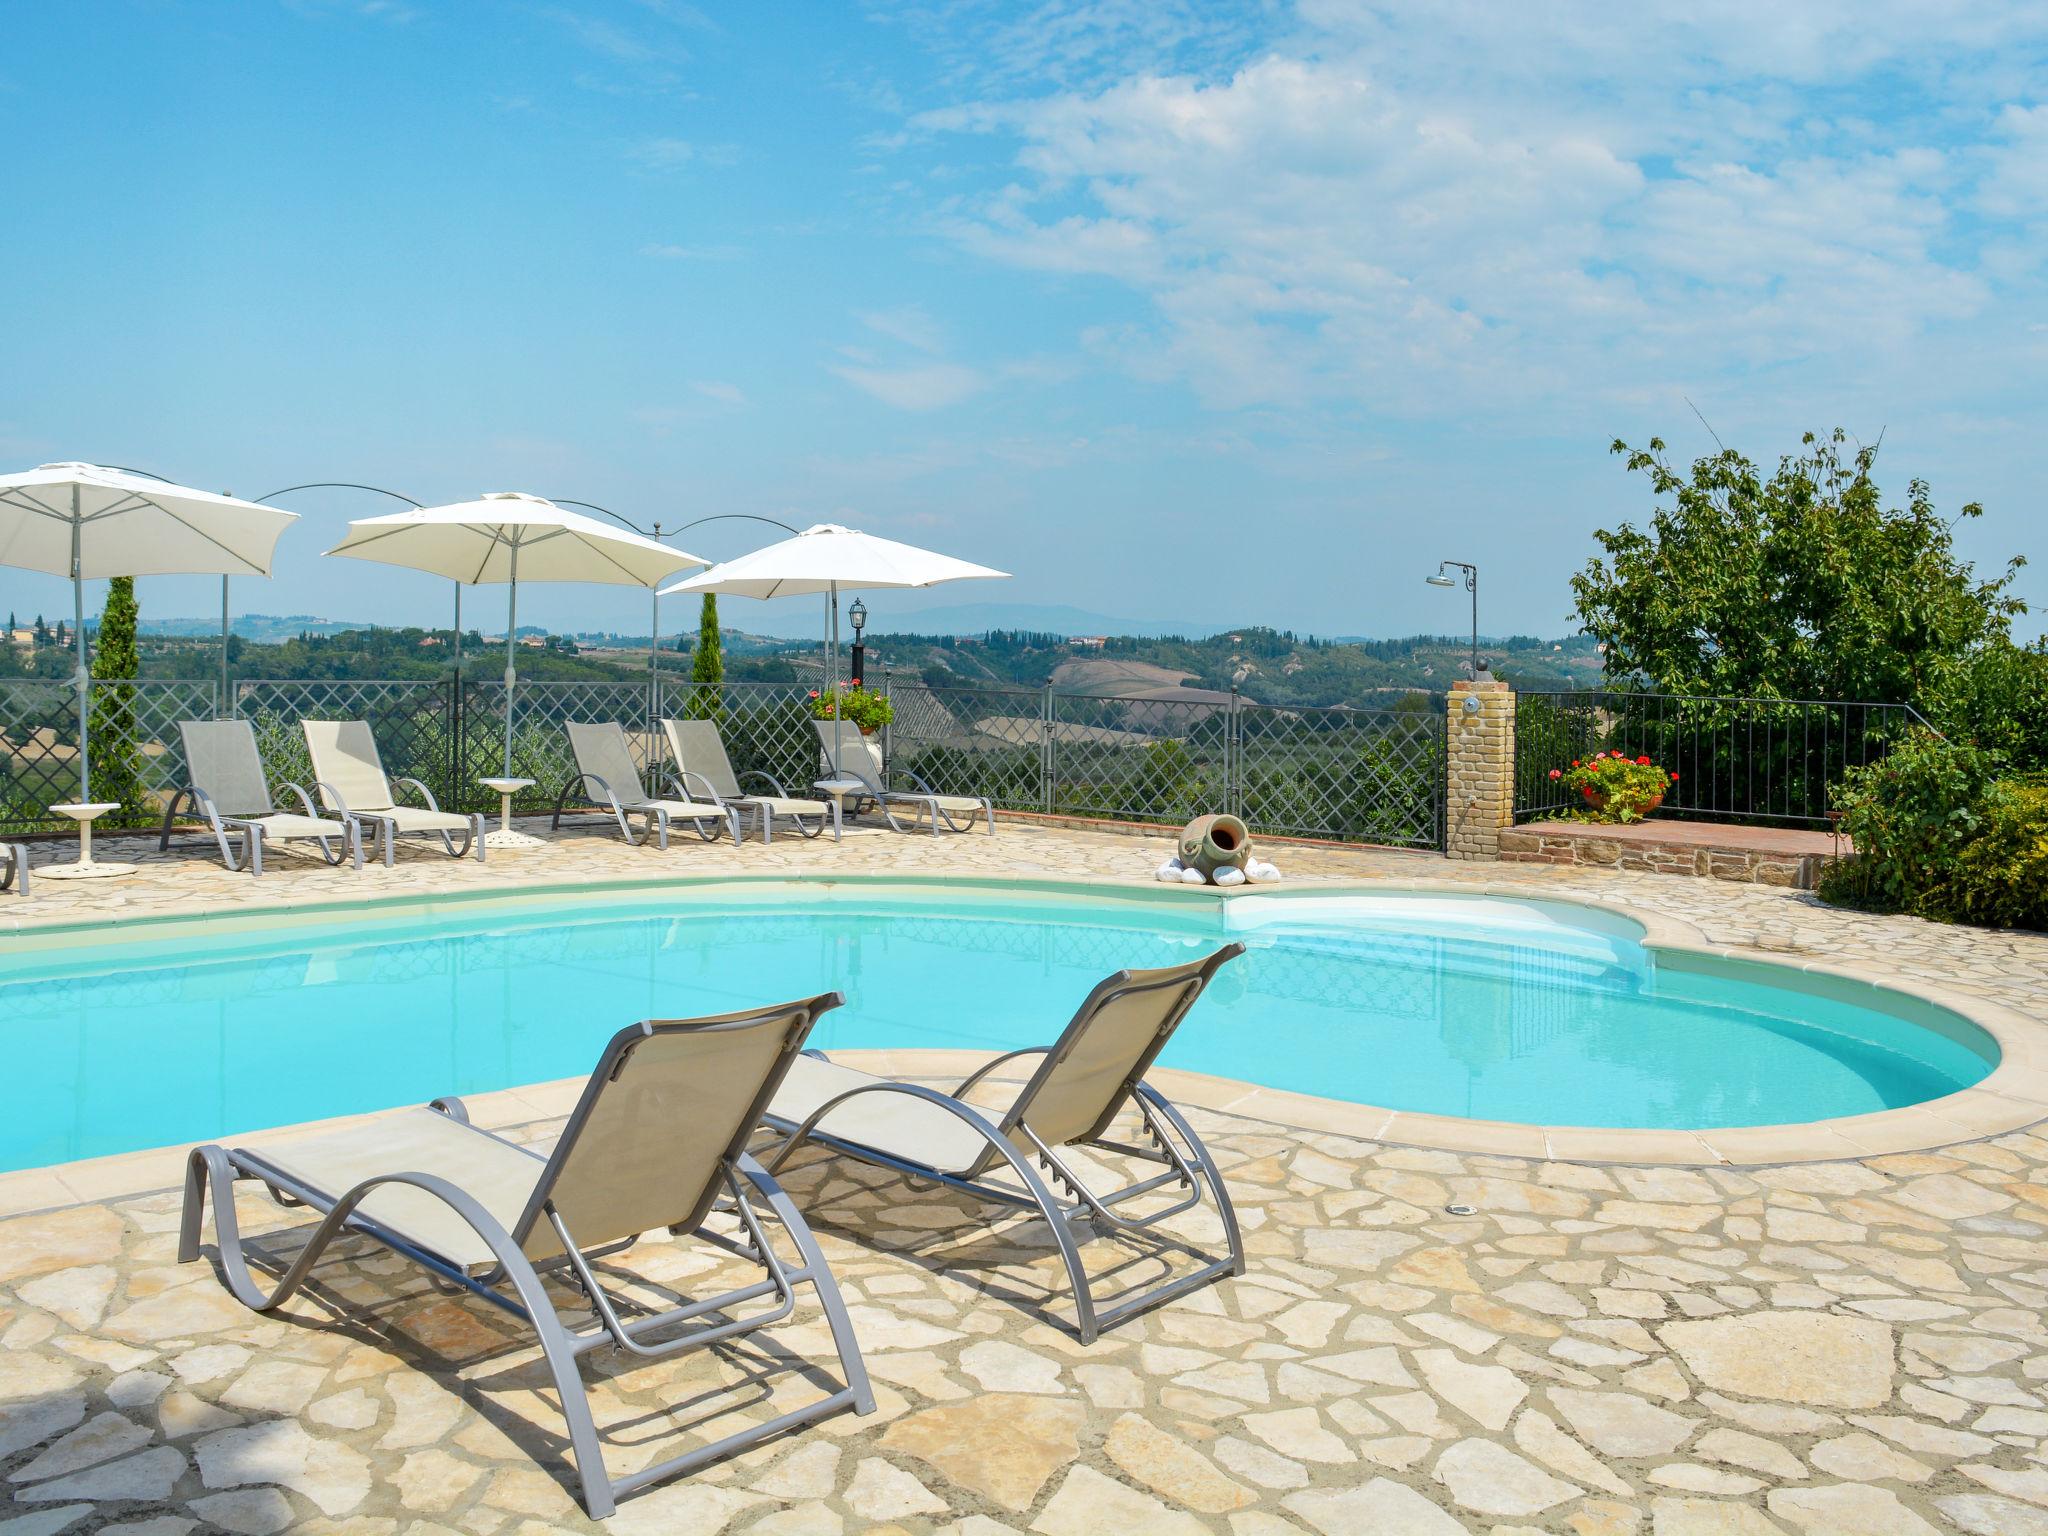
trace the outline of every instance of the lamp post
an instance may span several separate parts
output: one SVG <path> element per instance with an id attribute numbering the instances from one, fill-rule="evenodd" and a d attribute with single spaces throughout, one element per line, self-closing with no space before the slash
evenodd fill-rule
<path id="1" fill-rule="evenodd" d="M 1453 569 L 1464 572 L 1464 586 L 1471 595 L 1471 640 L 1470 673 L 1475 683 L 1480 679 L 1482 665 L 1479 658 L 1477 640 L 1477 566 L 1469 563 L 1449 560 L 1440 561 L 1438 572 L 1425 578 L 1428 585 L 1450 589 L 1457 585 L 1457 579 L 1447 573 Z"/>
<path id="2" fill-rule="evenodd" d="M 848 609 L 848 617 L 854 631 L 854 640 L 850 654 L 850 679 L 854 688 L 861 688 L 864 683 L 864 648 L 862 633 L 867 617 L 867 611 L 863 602 L 857 597 Z"/>

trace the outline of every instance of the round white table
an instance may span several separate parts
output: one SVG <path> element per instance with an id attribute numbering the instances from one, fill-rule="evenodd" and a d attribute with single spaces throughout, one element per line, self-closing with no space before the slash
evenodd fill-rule
<path id="1" fill-rule="evenodd" d="M 516 794 L 534 783 L 532 779 L 515 777 L 496 777 L 479 780 L 485 787 L 499 794 L 501 801 L 501 815 L 499 827 L 484 836 L 484 846 L 491 851 L 526 850 L 545 846 L 545 840 L 520 831 L 511 827 L 512 803 Z"/>
<path id="2" fill-rule="evenodd" d="M 93 856 L 93 823 L 98 817 L 120 808 L 120 802 L 102 803 L 73 802 L 53 805 L 49 809 L 78 823 L 80 834 L 80 856 L 75 863 L 54 866 L 38 871 L 38 878 L 64 880 L 75 879 L 116 878 L 133 873 L 137 866 L 131 864 L 96 861 Z"/>

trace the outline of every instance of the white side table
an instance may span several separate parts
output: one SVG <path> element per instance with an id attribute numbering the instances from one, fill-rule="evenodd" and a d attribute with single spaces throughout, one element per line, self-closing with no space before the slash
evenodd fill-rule
<path id="1" fill-rule="evenodd" d="M 132 864 L 96 861 L 93 857 L 93 823 L 98 817 L 120 808 L 120 803 L 88 803 L 75 802 L 52 805 L 50 810 L 78 822 L 80 834 L 80 857 L 75 863 L 54 866 L 38 872 L 40 878 L 64 880 L 71 879 L 114 878 L 132 874 L 136 867 Z"/>
<path id="2" fill-rule="evenodd" d="M 842 822 L 845 815 L 848 802 L 856 800 L 867 792 L 865 784 L 856 778 L 833 776 L 815 780 L 811 786 L 814 792 L 832 801 Z"/>
<path id="3" fill-rule="evenodd" d="M 501 797 L 501 817 L 499 827 L 484 836 L 484 846 L 491 850 L 525 850 L 545 846 L 545 840 L 511 828 L 512 802 L 518 792 L 532 785 L 535 781 L 525 778 L 482 778 L 481 783 Z"/>

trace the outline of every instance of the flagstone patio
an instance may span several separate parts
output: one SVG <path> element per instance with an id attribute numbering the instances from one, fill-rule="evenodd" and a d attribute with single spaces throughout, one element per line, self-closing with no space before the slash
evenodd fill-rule
<path id="1" fill-rule="evenodd" d="M 1194 1112 L 1237 1197 L 1250 1273 L 1138 1319 L 1085 1348 L 1045 1318 L 1062 1306 L 1043 1233 L 1015 1220 L 991 1230 L 967 1199 L 807 1154 L 787 1175 L 846 1288 L 881 1403 L 623 1503 L 615 1533 L 1037 1532 L 1039 1536 L 1200 1532 L 1657 1536 L 2048 1531 L 2048 1139 L 2033 1130 L 1909 1154 L 1771 1168 L 1639 1168 L 1412 1148 L 1213 1111 Z M 207 1264 L 176 1265 L 175 1192 L 88 1186 L 53 1170 L 38 1210 L 0 1221 L 0 1469 L 12 1496 L 0 1533 L 267 1531 L 528 1533 L 593 1529 L 573 1504 L 540 1361 L 491 1307 L 437 1290 L 411 1265 L 342 1244 L 322 1268 L 320 1293 L 266 1319 L 230 1299 Z M 68 925 L 386 893 L 433 893 L 644 875 L 652 867 L 1129 877 L 1150 871 L 1164 841 L 1005 825 L 997 838 L 850 833 L 845 843 L 635 850 L 579 831 L 529 859 L 460 864 L 415 854 L 361 877 L 286 860 L 260 883 L 174 850 L 130 882 L 42 887 L 32 903 L 0 897 L 0 946 Z M 1435 878 L 1579 895 L 1684 917 L 1726 947 L 1881 967 L 2041 1017 L 2048 1013 L 2048 935 L 2002 935 L 1830 911 L 1795 891 L 1553 867 L 1450 864 L 1421 854 L 1285 847 L 1274 854 L 1293 879 Z M 803 1363 L 830 1355 L 814 1308 L 745 1347 L 652 1366 L 600 1354 L 588 1362 L 615 1471 L 659 1460 L 737 1415 L 767 1418 L 814 1390 Z M 719 1251 L 662 1236 L 610 1261 L 611 1274 L 657 1286 L 737 1281 Z M 243 1219 L 285 1251 L 306 1220 L 249 1194 Z M 1143 1277 L 1158 1256 L 1098 1240 L 1090 1265 Z M 560 1111 L 536 1095 L 515 1134 L 545 1142 Z"/>

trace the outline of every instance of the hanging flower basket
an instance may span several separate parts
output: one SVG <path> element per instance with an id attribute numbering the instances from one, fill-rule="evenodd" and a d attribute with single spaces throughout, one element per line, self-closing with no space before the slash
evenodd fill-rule
<path id="1" fill-rule="evenodd" d="M 842 682 L 834 695 L 827 696 L 814 689 L 809 695 L 813 717 L 822 720 L 840 718 L 856 726 L 863 736 L 871 736 L 893 719 L 892 701 L 886 696 Z"/>

